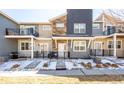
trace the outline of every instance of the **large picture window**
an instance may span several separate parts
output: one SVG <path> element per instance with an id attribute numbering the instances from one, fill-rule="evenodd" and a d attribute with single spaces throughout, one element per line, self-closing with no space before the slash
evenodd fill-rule
<path id="1" fill-rule="evenodd" d="M 86 31 L 86 24 L 84 23 L 74 23 L 74 33 L 85 33 Z"/>
<path id="2" fill-rule="evenodd" d="M 73 46 L 73 51 L 78 52 L 85 52 L 86 50 L 86 41 L 74 41 Z"/>

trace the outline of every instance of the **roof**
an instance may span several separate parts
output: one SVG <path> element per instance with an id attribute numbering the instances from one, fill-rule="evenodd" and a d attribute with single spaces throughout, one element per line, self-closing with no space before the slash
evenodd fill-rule
<path id="1" fill-rule="evenodd" d="M 59 18 L 63 17 L 67 15 L 67 13 L 66 13 L 59 15 L 48 20 L 51 21 L 52 21 Z"/>
<path id="2" fill-rule="evenodd" d="M 48 25 L 46 24 L 50 25 L 52 23 L 48 22 L 21 22 L 18 24 L 30 24 L 35 25 L 44 24 Z"/>
<path id="3" fill-rule="evenodd" d="M 103 16 L 112 22 L 116 23 L 117 22 L 124 22 L 123 20 L 114 16 L 112 16 L 104 12 L 98 16 L 94 21 L 104 21 L 102 20 Z"/>
<path id="4" fill-rule="evenodd" d="M 19 23 L 14 19 L 9 16 L 1 11 L 0 10 L 0 14 L 13 22 L 17 24 Z"/>

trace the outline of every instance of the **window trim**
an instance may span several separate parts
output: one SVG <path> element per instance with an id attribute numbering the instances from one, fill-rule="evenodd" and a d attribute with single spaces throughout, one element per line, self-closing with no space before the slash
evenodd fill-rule
<path id="1" fill-rule="evenodd" d="M 86 33 L 86 25 L 87 27 L 86 23 L 75 23 L 73 24 L 74 32 L 74 33 Z M 81 24 L 85 25 L 85 30 L 84 28 L 85 32 L 81 32 L 81 25 L 80 27 Z M 78 24 L 79 28 L 77 29 L 79 29 L 78 32 L 75 31 L 75 24 Z"/>
<path id="2" fill-rule="evenodd" d="M 86 52 L 86 45 L 86 41 L 73 41 L 73 52 Z M 75 50 L 75 42 L 84 42 L 84 45 L 83 45 L 85 48 L 84 50 L 80 50 L 79 48 L 79 50 Z M 78 44 L 80 45 L 80 43 Z M 79 47 L 80 47 L 81 46 L 79 46 Z"/>
<path id="3" fill-rule="evenodd" d="M 117 48 L 117 44 L 116 42 L 116 48 L 117 50 L 122 49 L 122 40 L 118 40 L 117 39 L 117 43 L 119 41 L 121 42 L 121 47 L 119 48 Z M 107 43 L 107 49 L 113 49 L 115 48 L 110 48 L 108 47 L 109 43 L 109 41 L 113 41 L 112 40 L 108 40 Z"/>
<path id="4" fill-rule="evenodd" d="M 55 25 L 56 28 L 64 28 L 65 27 L 64 22 L 57 22 Z M 57 24 L 62 24 L 64 26 L 57 26 Z"/>
<path id="5" fill-rule="evenodd" d="M 41 26 L 42 31 L 51 31 L 52 30 L 51 25 L 43 25 Z M 43 29 L 47 27 L 47 30 Z M 48 30 L 48 27 L 47 26 L 49 26 L 49 30 Z M 45 27 L 46 26 L 46 27 Z"/>
<path id="6" fill-rule="evenodd" d="M 93 26 L 93 29 L 100 29 L 100 24 L 98 23 L 93 23 L 94 26 L 94 24 L 97 25 L 95 24 L 99 25 L 98 28 L 94 28 Z"/>
<path id="7" fill-rule="evenodd" d="M 31 42 L 27 41 L 20 41 L 19 45 L 20 43 L 20 48 L 19 50 L 22 51 L 31 51 L 31 48 L 30 47 L 32 46 L 29 46 L 29 50 L 22 50 L 21 47 L 22 49 L 22 45 L 21 44 L 24 43 L 29 43 L 29 45 L 31 45 Z"/>

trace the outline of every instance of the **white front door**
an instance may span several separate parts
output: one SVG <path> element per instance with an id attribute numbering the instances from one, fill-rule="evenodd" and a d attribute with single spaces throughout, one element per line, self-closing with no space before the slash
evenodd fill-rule
<path id="1" fill-rule="evenodd" d="M 64 53 L 67 49 L 66 43 L 58 43 L 58 56 L 60 57 L 64 57 L 66 55 Z"/>
<path id="2" fill-rule="evenodd" d="M 96 55 L 101 56 L 102 54 L 102 42 L 95 42 L 95 46 L 94 47 L 96 54 Z"/>
<path id="3" fill-rule="evenodd" d="M 40 46 L 40 52 L 45 54 L 46 56 L 48 53 L 48 49 L 49 51 L 48 47 L 48 43 L 41 43 Z"/>

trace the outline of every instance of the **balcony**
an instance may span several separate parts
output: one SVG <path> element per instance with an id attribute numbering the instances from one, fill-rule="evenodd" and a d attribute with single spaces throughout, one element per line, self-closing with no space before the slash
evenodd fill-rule
<path id="1" fill-rule="evenodd" d="M 37 33 L 36 30 L 30 29 L 26 29 L 12 28 L 6 28 L 5 35 L 9 36 L 14 35 L 18 35 L 23 36 L 28 35 L 32 35 L 36 37 L 40 36 L 39 35 L 38 31 Z"/>

